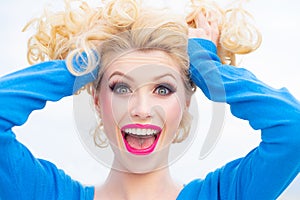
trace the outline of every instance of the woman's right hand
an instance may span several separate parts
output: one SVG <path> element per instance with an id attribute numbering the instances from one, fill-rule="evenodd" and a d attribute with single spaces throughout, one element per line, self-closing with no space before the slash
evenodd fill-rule
<path id="1" fill-rule="evenodd" d="M 211 41 L 217 46 L 219 39 L 220 31 L 219 33 L 218 23 L 217 19 L 213 20 L 208 20 L 202 12 L 199 12 L 196 16 L 194 20 L 196 27 L 197 28 L 189 28 L 189 32 L 188 34 L 189 38 L 199 38 L 209 40 Z"/>

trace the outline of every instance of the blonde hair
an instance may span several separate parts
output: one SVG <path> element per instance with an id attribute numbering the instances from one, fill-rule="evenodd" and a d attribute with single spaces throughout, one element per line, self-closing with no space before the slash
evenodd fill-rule
<path id="1" fill-rule="evenodd" d="M 133 29 L 157 27 L 156 24 L 162 24 L 168 20 L 173 22 L 173 27 L 161 26 L 171 31 L 177 31 L 183 35 L 188 33 L 179 17 L 176 19 L 166 15 L 160 19 L 161 13 L 146 8 L 142 8 L 139 0 L 112 0 L 103 3 L 101 7 L 93 7 L 83 0 L 65 0 L 65 10 L 60 12 L 54 12 L 46 11 L 41 17 L 33 19 L 24 27 L 24 31 L 30 26 L 35 26 L 36 32 L 29 38 L 28 42 L 27 61 L 32 64 L 47 60 L 67 59 L 68 55 L 76 56 L 78 52 L 88 52 L 88 69 L 91 70 L 97 63 L 95 58 L 89 52 L 97 47 L 102 42 L 112 38 L 116 34 Z M 191 0 L 191 11 L 187 14 L 186 21 L 188 26 L 196 28 L 195 21 L 196 13 L 200 11 L 204 13 L 206 17 L 211 20 L 218 20 L 220 35 L 219 43 L 217 44 L 219 56 L 223 63 L 235 64 L 234 54 L 247 54 L 257 49 L 261 43 L 261 34 L 251 21 L 252 17 L 242 6 L 244 1 L 240 0 L 237 4 L 228 9 L 221 9 L 217 4 L 212 1 L 206 0 Z M 140 13 L 148 13 L 144 14 L 146 22 L 143 23 L 140 17 Z M 71 62 L 68 63 L 70 71 L 76 74 L 72 67 Z M 170 42 L 169 47 L 175 44 Z M 72 60 L 71 57 L 68 61 Z"/>
<path id="2" fill-rule="evenodd" d="M 164 9 L 160 10 L 148 9 L 141 4 L 138 0 L 114 0 L 103 2 L 101 6 L 97 7 L 93 7 L 83 0 L 65 0 L 65 10 L 63 11 L 54 13 L 47 11 L 40 17 L 29 22 L 24 29 L 25 31 L 29 26 L 36 25 L 36 32 L 28 39 L 28 49 L 27 58 L 29 63 L 32 64 L 42 61 L 48 60 L 65 59 L 70 72 L 76 75 L 80 75 L 91 71 L 101 64 L 99 75 L 93 86 L 97 91 L 103 69 L 111 62 L 119 56 L 129 51 L 136 50 L 140 50 L 144 51 L 156 49 L 162 50 L 166 52 L 178 62 L 182 70 L 185 83 L 189 96 L 195 91 L 195 86 L 189 79 L 188 73 L 189 63 L 189 58 L 187 53 L 188 29 L 190 27 L 196 28 L 195 19 L 197 12 L 203 12 L 207 19 L 214 20 L 218 20 L 218 24 L 220 32 L 220 39 L 217 45 L 219 55 L 223 63 L 235 64 L 235 54 L 243 54 L 248 53 L 254 50 L 259 46 L 261 39 L 258 30 L 246 20 L 249 14 L 240 7 L 227 10 L 223 10 L 214 3 L 210 1 L 202 0 L 191 0 L 191 11 L 186 18 L 181 15 L 177 15 L 168 12 Z M 187 113 L 183 118 L 181 125 L 184 133 L 178 137 L 180 142 L 185 139 L 189 131 L 190 117 Z M 82 55 L 83 51 L 86 57 L 82 60 L 85 62 L 84 69 L 77 69 L 73 65 Z"/>
<path id="3" fill-rule="evenodd" d="M 236 61 L 235 54 L 245 54 L 250 53 L 254 51 L 261 45 L 262 37 L 260 31 L 256 28 L 254 24 L 254 20 L 250 13 L 246 11 L 243 7 L 245 0 L 240 0 L 235 3 L 228 9 L 223 9 L 216 4 L 215 2 L 207 0 L 191 0 L 191 4 L 192 10 L 186 18 L 188 25 L 193 28 L 202 28 L 196 26 L 195 19 L 198 12 L 202 12 L 205 16 L 208 21 L 218 21 L 218 28 L 220 32 L 219 41 L 217 45 L 218 55 L 223 63 L 226 64 L 236 65 Z"/>

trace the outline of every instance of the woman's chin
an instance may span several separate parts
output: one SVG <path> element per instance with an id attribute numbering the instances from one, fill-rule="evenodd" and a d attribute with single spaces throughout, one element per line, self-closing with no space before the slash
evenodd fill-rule
<path id="1" fill-rule="evenodd" d="M 128 151 L 128 147 L 124 146 L 123 148 L 113 148 L 115 159 L 114 157 L 114 162 L 112 167 L 116 170 L 131 173 L 135 173 L 139 174 L 144 173 L 149 173 L 158 170 L 162 169 L 168 166 L 168 160 L 169 148 L 165 148 L 157 150 L 157 148 L 156 148 L 150 153 L 146 153 L 148 154 L 142 153 L 136 154 L 136 152 Z"/>

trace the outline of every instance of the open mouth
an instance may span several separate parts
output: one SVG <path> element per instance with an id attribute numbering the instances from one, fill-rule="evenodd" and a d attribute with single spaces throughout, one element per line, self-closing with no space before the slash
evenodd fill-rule
<path id="1" fill-rule="evenodd" d="M 123 138 L 127 151 L 133 154 L 138 155 L 147 155 L 153 152 L 158 142 L 161 131 L 161 128 L 153 125 L 152 125 L 131 124 L 123 127 L 121 130 Z"/>

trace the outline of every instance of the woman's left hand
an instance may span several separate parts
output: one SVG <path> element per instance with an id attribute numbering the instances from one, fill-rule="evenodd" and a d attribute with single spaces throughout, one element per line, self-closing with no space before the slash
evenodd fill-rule
<path id="1" fill-rule="evenodd" d="M 195 18 L 194 20 L 196 25 L 196 28 L 189 28 L 189 38 L 199 38 L 206 39 L 211 41 L 217 46 L 219 39 L 219 34 L 218 21 L 216 20 L 210 21 L 206 18 L 202 12 L 199 12 L 199 13 Z"/>

